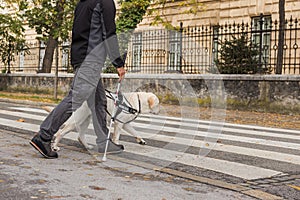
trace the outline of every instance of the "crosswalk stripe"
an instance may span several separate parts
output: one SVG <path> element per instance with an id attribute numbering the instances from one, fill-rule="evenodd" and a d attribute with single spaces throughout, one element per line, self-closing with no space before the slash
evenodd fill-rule
<path id="1" fill-rule="evenodd" d="M 232 127 L 248 129 L 256 130 L 257 129 L 266 131 L 277 132 L 283 132 L 288 133 L 299 134 L 300 136 L 300 130 L 284 129 L 280 128 L 266 127 L 252 125 L 236 124 L 229 123 L 221 121 L 220 122 L 216 120 L 215 121 L 209 120 L 191 119 L 185 119 L 187 118 L 182 119 L 181 117 L 173 117 L 167 116 L 155 115 L 155 118 L 159 120 L 167 120 L 180 121 L 184 120 L 184 122 L 197 123 L 195 124 L 201 123 L 199 124 L 216 125 Z M 153 115 L 145 114 L 139 116 L 139 118 L 142 117 L 150 118 L 154 116 Z"/>
<path id="2" fill-rule="evenodd" d="M 45 114 L 48 114 L 48 112 L 42 109 L 35 108 L 23 107 L 10 107 L 11 109 L 16 110 L 24 111 L 33 112 Z"/>
<path id="3" fill-rule="evenodd" d="M 278 141 L 254 138 L 239 136 L 235 136 L 219 133 L 215 133 L 200 131 L 191 130 L 187 131 L 184 131 L 184 129 L 178 128 L 174 128 L 165 126 L 161 126 L 150 124 L 147 125 L 135 122 L 130 123 L 135 127 L 146 129 L 151 129 L 155 131 L 155 130 L 171 132 L 176 133 L 183 133 L 187 135 L 189 135 L 193 137 L 200 136 L 218 139 L 222 139 L 234 141 L 244 142 L 254 144 L 259 144 L 269 146 L 280 147 L 299 150 L 300 148 L 300 144 Z M 0 113 L 14 116 L 26 118 L 40 120 L 42 120 L 46 117 L 31 114 L 15 112 L 16 111 L 10 111 L 0 110 Z M 298 139 L 295 135 L 291 137 L 287 135 L 287 138 L 292 139 Z M 88 127 L 92 129 L 92 124 Z"/>
<path id="4" fill-rule="evenodd" d="M 7 126 L 14 128 L 22 129 L 24 130 L 36 132 L 39 130 L 39 125 L 23 122 L 20 122 L 13 120 L 6 119 L 0 118 L 0 125 Z"/>
<path id="5" fill-rule="evenodd" d="M 42 116 L 31 114 L 26 113 L 22 112 L 23 113 L 19 112 L 13 111 L 4 110 L 0 110 L 0 114 L 3 114 L 13 116 L 22 118 L 26 118 L 36 120 L 42 120 L 46 118 L 43 116 Z"/>
<path id="6" fill-rule="evenodd" d="M 131 153 L 148 157 L 153 158 L 164 160 L 170 162 L 174 162 L 181 163 L 187 165 L 211 170 L 241 178 L 249 180 L 263 178 L 278 175 L 283 173 L 278 171 L 257 167 L 229 161 L 212 158 L 206 157 L 201 157 L 197 155 L 187 154 L 180 152 L 169 150 L 153 147 L 146 145 L 142 145 L 121 141 L 126 147 L 125 151 Z M 87 135 L 86 138 L 87 142 L 91 144 L 96 145 L 95 140 L 96 136 Z M 73 132 L 65 136 L 67 139 L 77 140 L 77 134 Z"/>
<path id="7" fill-rule="evenodd" d="M 187 139 L 183 138 L 177 138 L 169 136 L 161 135 L 157 135 L 153 136 L 152 134 L 144 132 L 142 132 L 141 135 L 144 138 L 151 138 L 151 139 L 165 142 L 177 144 L 186 145 L 193 147 L 204 147 L 208 149 L 232 153 L 237 153 L 244 155 L 259 157 L 267 159 L 270 159 L 279 161 L 291 163 L 295 164 L 300 165 L 300 156 L 292 155 L 283 153 L 268 151 L 255 149 L 251 148 L 228 145 L 216 143 L 209 143 L 204 141 Z"/>
<path id="8" fill-rule="evenodd" d="M 213 125 L 192 124 L 191 123 L 176 121 L 163 121 L 158 119 L 154 119 L 154 117 L 151 118 L 141 119 L 136 120 L 135 123 L 142 121 L 150 122 L 149 125 L 150 126 L 151 125 L 152 126 L 151 122 L 156 123 L 158 123 L 162 125 L 166 124 L 171 125 L 176 125 L 182 127 L 190 127 L 194 129 L 195 129 L 195 125 L 199 126 L 198 127 L 198 128 L 205 129 L 210 128 L 208 129 L 213 130 L 218 129 L 216 130 L 222 129 L 222 131 L 233 132 L 242 134 L 247 135 L 256 135 L 260 136 L 262 135 L 271 137 L 293 139 L 299 139 L 300 141 L 300 130 L 299 132 L 299 136 L 294 135 L 290 135 L 284 131 L 283 130 L 281 134 L 275 133 L 273 133 L 269 131 L 263 130 L 250 130 L 231 128 L 225 127 L 214 127 Z M 296 130 L 295 133 L 297 133 Z M 146 126 L 148 125 L 147 123 Z"/>
<path id="9" fill-rule="evenodd" d="M 237 126 L 231 124 L 225 123 L 226 126 L 222 128 L 222 131 L 229 131 L 225 134 L 213 133 L 213 128 L 208 131 L 198 131 L 197 128 L 205 129 L 209 130 L 210 122 L 206 122 L 199 120 L 187 119 L 181 120 L 180 118 L 148 115 L 141 115 L 137 120 L 131 123 L 136 128 L 146 129 L 141 134 L 146 140 L 147 138 L 173 145 L 183 145 L 189 147 L 199 147 L 224 152 L 256 157 L 298 165 L 300 165 L 300 156 L 263 150 L 247 147 L 243 147 L 210 142 L 205 138 L 227 140 L 276 147 L 280 147 L 290 149 L 300 150 L 300 144 L 297 143 L 280 141 L 280 139 L 289 139 L 300 140 L 300 136 L 297 135 L 300 131 L 294 130 L 276 129 L 253 126 Z M 276 175 L 283 174 L 280 170 L 278 171 L 276 167 L 271 169 L 220 159 L 208 157 L 203 157 L 178 151 L 155 147 L 149 145 L 143 146 L 128 142 L 122 140 L 122 144 L 125 144 L 127 152 L 134 154 L 167 161 L 168 162 L 178 162 L 186 165 L 193 166 L 214 171 L 249 180 L 268 177 Z M 34 115 L 34 113 L 48 114 L 43 109 L 22 107 L 9 107 L 15 111 L 4 110 L 0 110 L 0 114 L 41 121 L 47 116 Z M 8 126 L 35 132 L 39 130 L 39 125 L 23 122 L 19 122 L 15 120 L 0 118 L 0 125 Z M 95 135 L 86 135 L 88 143 L 95 145 Z M 78 133 L 72 132 L 64 137 L 74 140 L 77 140 Z M 175 136 L 169 136 L 158 133 L 161 131 L 175 133 Z M 268 136 L 273 139 L 265 139 L 255 138 L 255 136 Z M 197 136 L 204 137 L 204 140 L 199 140 L 193 139 Z M 173 128 L 177 125 L 183 128 Z M 230 133 L 236 133 L 239 135 L 230 135 Z M 92 124 L 88 127 L 93 129 Z M 199 127 L 194 127 L 197 126 L 199 121 Z M 188 128 L 196 130 L 184 129 Z M 16 110 L 23 111 L 22 113 Z"/>
<path id="10" fill-rule="evenodd" d="M 200 131 L 184 131 L 183 133 L 183 129 L 168 127 L 162 127 L 154 125 L 149 126 L 151 127 L 147 127 L 147 129 L 161 130 L 164 131 L 176 133 L 181 134 L 185 133 L 184 134 L 196 137 L 196 136 L 200 136 L 217 139 L 224 139 L 234 141 L 244 142 L 254 144 L 260 144 L 268 146 L 281 147 L 286 148 L 299 150 L 300 148 L 300 144 L 277 141 L 262 139 L 253 138 L 240 136 L 236 136 L 221 134 L 223 133 L 217 134 L 208 132 Z M 140 124 L 135 122 L 131 122 L 134 127 L 142 128 L 146 128 L 144 124 Z"/>
<path id="11" fill-rule="evenodd" d="M 149 121 L 157 123 L 161 123 L 163 119 L 163 121 L 168 122 L 168 124 L 173 124 L 178 125 L 178 122 L 181 122 L 180 125 L 189 126 L 193 126 L 194 124 L 193 123 L 199 124 L 197 128 L 206 128 L 209 126 L 220 125 L 227 129 L 224 130 L 231 131 L 236 131 L 237 129 L 228 128 L 227 126 L 233 127 L 240 128 L 252 129 L 252 133 L 262 134 L 258 131 L 255 129 L 259 129 L 260 131 L 271 132 L 281 132 L 285 135 L 289 133 L 296 134 L 300 135 L 300 131 L 296 130 L 284 129 L 279 128 L 261 127 L 250 125 L 233 124 L 224 122 L 212 122 L 208 120 L 190 119 L 183 119 L 179 117 L 162 116 L 158 115 L 140 114 L 136 121 Z M 48 114 L 48 112 L 42 109 L 37 108 L 21 107 L 9 107 L 12 109 L 16 110 L 34 112 L 44 114 Z M 278 134 L 279 138 L 281 134 Z"/>

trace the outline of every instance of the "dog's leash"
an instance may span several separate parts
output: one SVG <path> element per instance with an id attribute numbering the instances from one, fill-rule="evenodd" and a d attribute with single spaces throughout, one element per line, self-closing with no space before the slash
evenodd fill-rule
<path id="1" fill-rule="evenodd" d="M 116 94 L 116 98 L 114 100 L 114 106 L 113 111 L 111 117 L 110 125 L 107 138 L 104 154 L 102 160 L 102 161 L 106 161 L 107 160 L 106 156 L 108 147 L 108 144 L 110 140 L 110 137 L 112 125 L 115 120 L 115 119 L 117 112 L 117 102 L 119 101 L 118 98 L 121 82 L 121 80 L 119 80 L 117 86 Z"/>

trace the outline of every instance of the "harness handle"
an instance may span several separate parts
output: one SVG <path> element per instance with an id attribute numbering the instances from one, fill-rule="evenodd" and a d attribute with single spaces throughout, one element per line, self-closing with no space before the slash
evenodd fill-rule
<path id="1" fill-rule="evenodd" d="M 117 108 L 116 110 L 117 106 L 117 102 L 119 101 L 118 97 L 119 99 L 118 95 L 119 97 L 119 93 L 121 82 L 121 80 L 119 80 L 117 84 L 116 94 L 116 98 L 114 100 L 114 107 L 112 115 L 112 120 L 115 121 L 115 119 L 117 112 Z"/>

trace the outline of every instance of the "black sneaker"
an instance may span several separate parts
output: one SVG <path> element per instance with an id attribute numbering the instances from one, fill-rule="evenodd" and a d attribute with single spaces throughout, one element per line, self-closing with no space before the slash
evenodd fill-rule
<path id="1" fill-rule="evenodd" d="M 58 158 L 58 154 L 54 151 L 52 150 L 51 145 L 51 141 L 45 141 L 41 138 L 39 134 L 38 134 L 34 136 L 30 142 L 31 145 L 37 150 L 46 158 L 52 159 L 54 158 Z"/>
<path id="2" fill-rule="evenodd" d="M 110 140 L 109 139 L 107 150 L 107 152 L 105 153 L 110 154 L 116 154 L 120 153 L 124 151 L 124 146 L 122 145 L 115 144 L 115 143 Z M 98 145 L 98 151 L 99 153 L 104 154 L 106 143 L 106 141 Z"/>

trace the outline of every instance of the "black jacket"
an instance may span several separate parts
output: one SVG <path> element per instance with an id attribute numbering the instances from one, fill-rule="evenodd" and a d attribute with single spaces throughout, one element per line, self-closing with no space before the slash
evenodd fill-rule
<path id="1" fill-rule="evenodd" d="M 103 64 L 108 53 L 110 59 L 115 67 L 121 67 L 124 65 L 124 61 L 120 57 L 118 40 L 116 35 L 116 31 L 115 18 L 116 10 L 115 5 L 113 0 L 80 0 L 75 9 L 73 27 L 72 32 L 71 55 L 71 64 L 74 66 L 80 64 L 85 61 L 95 62 Z"/>

